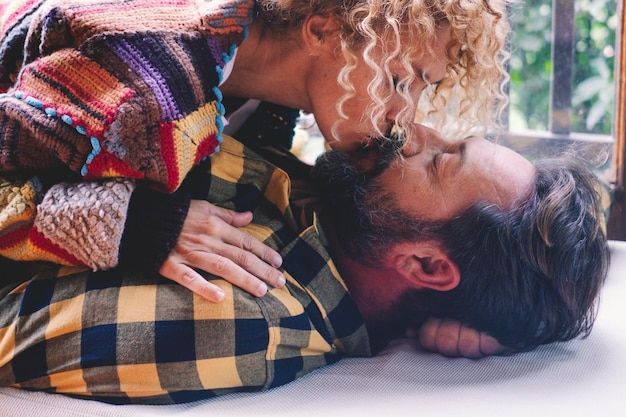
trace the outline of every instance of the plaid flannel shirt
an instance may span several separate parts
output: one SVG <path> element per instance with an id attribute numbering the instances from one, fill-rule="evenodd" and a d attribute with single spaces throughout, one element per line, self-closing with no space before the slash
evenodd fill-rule
<path id="1" fill-rule="evenodd" d="M 46 265 L 39 268 L 29 281 L 0 288 L 0 385 L 62 393 L 117 403 L 172 403 L 210 397 L 231 391 L 268 389 L 291 381 L 317 368 L 334 362 L 345 356 L 370 356 L 371 352 L 369 337 L 362 319 L 326 249 L 327 241 L 313 214 L 311 223 L 302 225 L 289 204 L 290 181 L 286 173 L 261 158 L 238 142 L 226 137 L 220 152 L 211 158 L 210 175 L 196 182 L 195 192 L 222 206 L 240 210 L 253 210 L 255 222 L 246 230 L 282 253 L 287 284 L 284 288 L 272 289 L 263 298 L 257 298 L 214 276 L 205 275 L 226 292 L 226 300 L 218 304 L 210 303 L 172 281 L 116 269 L 94 272 L 68 267 Z"/>

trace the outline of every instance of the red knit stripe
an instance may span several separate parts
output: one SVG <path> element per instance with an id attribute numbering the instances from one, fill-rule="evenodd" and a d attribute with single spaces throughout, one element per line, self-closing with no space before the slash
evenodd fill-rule
<path id="1" fill-rule="evenodd" d="M 29 223 L 3 236 L 0 242 L 0 249 L 10 251 L 12 247 L 16 246 L 20 244 L 25 244 L 29 243 L 40 250 L 53 256 L 67 265 L 83 266 L 85 265 L 81 262 L 70 253 L 60 247 L 49 240 L 33 226 L 33 223 Z"/>
<path id="2" fill-rule="evenodd" d="M 217 139 L 217 134 L 212 134 L 200 143 L 197 149 L 195 157 L 194 165 L 198 164 L 204 157 L 209 156 L 213 154 L 220 143 Z"/>
<path id="3" fill-rule="evenodd" d="M 140 179 L 145 177 L 145 173 L 141 171 L 135 170 L 128 166 L 128 164 L 124 161 L 103 149 L 96 155 L 91 163 L 87 165 L 88 172 L 84 179 L 106 178 L 117 177 L 135 178 Z"/>
<path id="4" fill-rule="evenodd" d="M 49 253 L 55 256 L 63 261 L 63 264 L 70 265 L 81 266 L 85 265 L 70 253 L 65 250 L 48 239 L 35 228 L 34 227 L 31 231 L 29 238 L 33 245 L 41 250 Z"/>
<path id="5" fill-rule="evenodd" d="M 69 54 L 67 63 L 56 63 L 44 58 L 34 64 L 23 74 L 20 89 L 26 93 L 43 101 L 46 106 L 52 106 L 61 114 L 67 114 L 74 120 L 75 124 L 79 124 L 88 129 L 88 135 L 101 136 L 115 116 L 118 108 L 122 103 L 132 96 L 133 91 L 125 87 L 100 67 L 96 66 L 92 61 Z M 68 97 L 53 84 L 58 83 L 66 87 L 71 94 L 77 98 Z M 81 68 L 80 72 L 67 68 L 68 63 L 76 64 L 76 67 Z M 76 98 L 81 99 L 78 103 Z"/>
<path id="6" fill-rule="evenodd" d="M 167 191 L 170 192 L 176 190 L 180 183 L 180 175 L 174 141 L 174 123 L 162 122 L 160 126 L 160 130 L 159 134 L 161 154 L 167 173 Z"/>
<path id="7" fill-rule="evenodd" d="M 9 249 L 17 244 L 26 240 L 28 236 L 29 232 L 33 226 L 34 222 L 28 222 L 28 223 L 8 233 L 4 234 L 0 240 L 0 250 Z"/>

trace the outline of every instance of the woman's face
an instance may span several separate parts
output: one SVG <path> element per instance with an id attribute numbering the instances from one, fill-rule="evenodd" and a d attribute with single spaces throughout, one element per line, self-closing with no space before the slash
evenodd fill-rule
<path id="1" fill-rule="evenodd" d="M 368 112 L 373 102 L 368 91 L 368 86 L 375 77 L 374 71 L 367 65 L 360 53 L 355 69 L 349 76 L 355 90 L 354 96 L 344 103 L 342 109 L 348 119 L 339 123 L 332 134 L 336 122 L 341 119 L 336 107 L 345 90 L 335 81 L 345 62 L 339 51 L 339 37 L 334 35 L 326 38 L 327 46 L 313 65 L 307 88 L 310 95 L 311 111 L 315 116 L 318 125 L 330 147 L 348 152 L 355 151 L 370 143 L 373 138 L 380 136 L 372 125 Z M 436 84 L 445 77 L 448 63 L 446 48 L 451 38 L 450 30 L 446 27 L 438 28 L 438 33 L 430 51 L 411 64 L 418 78 L 410 85 L 410 92 L 417 105 L 418 99 L 424 88 L 431 84 Z M 385 118 L 378 127 L 381 132 L 389 132 L 406 101 L 401 96 L 391 81 L 388 86 L 393 96 L 385 105 Z M 390 65 L 394 81 L 404 79 L 408 74 L 399 61 Z M 383 62 L 382 53 L 380 52 L 373 56 L 378 64 Z M 411 114 L 415 113 L 416 108 L 412 108 Z M 389 49 L 393 49 L 393 45 L 389 45 Z"/>

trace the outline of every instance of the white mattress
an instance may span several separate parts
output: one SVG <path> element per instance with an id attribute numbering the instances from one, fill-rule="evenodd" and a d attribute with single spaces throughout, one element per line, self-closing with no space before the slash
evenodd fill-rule
<path id="1" fill-rule="evenodd" d="M 478 360 L 452 359 L 420 351 L 407 340 L 397 340 L 376 358 L 343 360 L 336 364 L 316 371 L 290 384 L 262 393 L 233 394 L 215 399 L 173 406 L 116 406 L 90 401 L 72 399 L 59 395 L 23 391 L 9 388 L 0 389 L 0 417 L 67 417 L 82 416 L 131 417 L 154 416 L 189 417 L 204 416 L 321 416 L 325 415 L 348 416 L 481 416 L 626 417 L 626 242 L 611 242 L 612 260 L 610 274 L 602 295 L 600 311 L 590 338 L 540 347 L 534 351 L 507 357 L 491 357 Z"/>

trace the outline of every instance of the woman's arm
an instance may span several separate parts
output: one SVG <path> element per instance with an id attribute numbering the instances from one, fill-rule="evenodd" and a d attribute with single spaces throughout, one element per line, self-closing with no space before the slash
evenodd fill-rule
<path id="1" fill-rule="evenodd" d="M 75 184 L 59 183 L 46 190 L 38 177 L 34 177 L 27 179 L 0 179 L 0 254 L 10 259 L 21 261 L 47 261 L 65 265 L 86 266 L 92 269 L 109 269 L 117 263 L 118 247 L 122 235 L 128 201 L 134 188 L 134 182 L 130 180 L 114 180 L 103 182 L 90 182 Z"/>
<path id="2" fill-rule="evenodd" d="M 202 278 L 194 269 L 201 269 L 220 276 L 254 295 L 261 296 L 265 294 L 268 285 L 280 286 L 284 285 L 284 277 L 278 269 L 282 261 L 279 254 L 239 229 L 251 221 L 251 213 L 238 213 L 218 207 L 204 201 L 193 201 L 181 193 L 165 194 L 138 186 L 135 181 L 124 179 L 82 182 L 77 184 L 61 183 L 44 190 L 37 177 L 26 180 L 0 180 L 0 256 L 19 261 L 46 261 L 64 265 L 85 266 L 93 270 L 109 269 L 123 263 L 134 269 L 156 274 L 157 272 L 212 301 L 219 301 L 224 297 L 219 289 Z"/>

